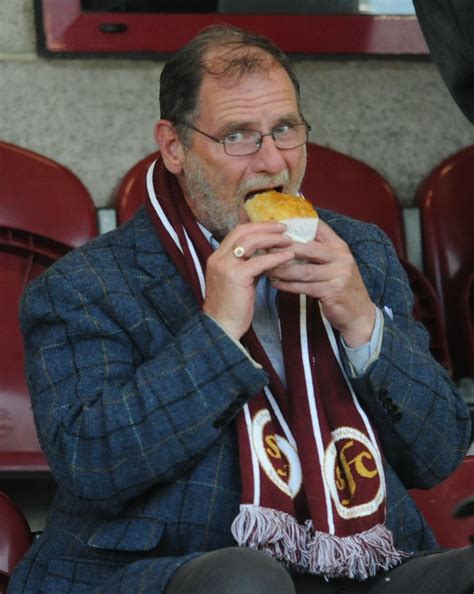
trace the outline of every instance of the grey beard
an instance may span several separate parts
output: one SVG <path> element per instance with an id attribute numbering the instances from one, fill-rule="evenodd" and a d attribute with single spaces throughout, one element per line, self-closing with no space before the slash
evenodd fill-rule
<path id="1" fill-rule="evenodd" d="M 298 193 L 303 175 L 293 185 L 289 186 L 289 172 L 284 172 L 277 176 L 263 175 L 243 183 L 238 189 L 238 194 L 234 198 L 234 202 L 224 202 L 214 191 L 207 179 L 203 165 L 199 158 L 192 153 L 188 152 L 184 168 L 184 187 L 191 209 L 197 220 L 209 230 L 217 240 L 221 241 L 227 234 L 239 224 L 239 210 L 243 203 L 246 195 L 250 192 L 268 187 L 283 186 L 288 193 Z"/>
<path id="2" fill-rule="evenodd" d="M 193 169 L 190 175 L 186 175 L 185 180 L 185 184 L 191 208 L 198 221 L 208 229 L 212 233 L 214 237 L 220 241 L 239 223 L 237 209 L 231 209 L 229 204 L 225 204 L 218 198 L 207 180 L 201 163 L 193 158 Z"/>

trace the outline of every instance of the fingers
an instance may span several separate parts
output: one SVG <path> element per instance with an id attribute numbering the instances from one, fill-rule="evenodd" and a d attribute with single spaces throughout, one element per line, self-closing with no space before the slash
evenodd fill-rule
<path id="1" fill-rule="evenodd" d="M 256 234 L 278 234 L 282 236 L 287 227 L 284 224 L 276 222 L 268 222 L 264 223 L 247 223 L 239 225 L 228 234 L 223 240 L 219 249 L 225 251 L 237 245 L 241 245 L 243 238 Z"/>
<path id="2" fill-rule="evenodd" d="M 243 335 L 251 324 L 255 301 L 255 288 L 258 277 L 267 270 L 284 265 L 294 257 L 293 251 L 287 249 L 293 242 L 283 234 L 287 226 L 279 223 L 249 224 L 239 226 L 226 236 L 220 246 L 208 259 L 206 267 L 206 294 L 203 306 L 203 310 L 216 320 L 231 335 L 238 339 Z"/>
<path id="3" fill-rule="evenodd" d="M 234 269 L 252 277 L 251 281 L 269 268 L 277 267 L 290 261 L 294 256 L 291 239 L 283 234 L 287 227 L 280 223 L 264 223 L 258 224 L 251 223 L 238 226 L 224 239 L 219 248 L 210 258 L 212 266 L 217 262 L 226 269 L 221 271 L 224 274 Z"/>
<path id="4" fill-rule="evenodd" d="M 339 275 L 343 273 L 339 268 L 339 263 L 330 263 L 323 265 L 317 265 L 311 262 L 306 262 L 302 260 L 298 260 L 287 265 L 280 265 L 268 271 L 268 275 L 273 279 L 282 281 L 307 283 L 314 282 L 320 283 L 337 279 Z M 295 252 L 295 257 L 298 257 Z"/>
<path id="5" fill-rule="evenodd" d="M 258 270 L 260 274 L 267 267 L 273 267 L 290 260 L 294 255 L 293 249 L 288 249 L 292 244 L 291 239 L 283 234 L 286 229 L 286 225 L 275 222 L 267 223 L 249 223 L 238 226 L 225 237 L 220 246 L 209 259 L 208 265 L 214 266 L 218 263 L 223 263 L 226 269 L 240 267 L 245 264 L 248 273 Z"/>
<path id="6" fill-rule="evenodd" d="M 347 344 L 354 347 L 362 345 L 369 341 L 373 328 L 375 317 L 375 308 L 364 284 L 357 265 L 348 247 L 343 242 L 342 246 L 334 246 L 330 248 L 332 252 L 326 263 L 317 263 L 313 261 L 289 263 L 268 271 L 272 284 L 276 289 L 290 293 L 307 295 L 319 300 L 327 320 L 335 328 L 340 331 Z M 315 254 L 312 247 L 306 253 Z M 301 252 L 295 249 L 297 257 Z"/>
<path id="7" fill-rule="evenodd" d="M 287 248 L 292 244 L 291 239 L 284 235 L 273 233 L 250 233 L 252 234 L 247 234 L 237 239 L 228 248 L 224 248 L 227 254 L 230 250 L 233 256 L 238 258 L 245 259 L 251 258 L 253 256 L 260 250 L 269 250 L 273 248 Z"/>

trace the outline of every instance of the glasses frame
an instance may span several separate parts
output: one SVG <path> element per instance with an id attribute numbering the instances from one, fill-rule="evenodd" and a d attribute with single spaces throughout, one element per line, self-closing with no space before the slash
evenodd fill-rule
<path id="1" fill-rule="evenodd" d="M 176 123 L 193 130 L 208 138 L 213 141 L 222 145 L 226 154 L 233 157 L 248 156 L 255 154 L 261 149 L 262 143 L 264 137 L 271 136 L 278 150 L 291 150 L 307 144 L 309 138 L 309 134 L 312 129 L 308 123 L 304 121 L 293 126 L 304 126 L 306 129 L 306 136 L 304 142 L 301 143 L 293 147 L 285 148 L 281 148 L 276 145 L 275 132 L 274 130 L 264 134 L 257 130 L 245 130 L 248 132 L 252 132 L 259 135 L 260 139 L 256 149 L 252 152 L 239 155 L 234 155 L 229 153 L 226 148 L 225 139 L 220 139 L 209 134 L 203 131 L 191 124 L 182 120 L 178 120 Z"/>

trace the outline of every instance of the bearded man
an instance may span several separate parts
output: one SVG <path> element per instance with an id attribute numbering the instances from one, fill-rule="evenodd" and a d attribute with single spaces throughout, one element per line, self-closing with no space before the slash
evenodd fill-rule
<path id="1" fill-rule="evenodd" d="M 471 592 L 474 581 L 472 549 L 439 552 L 434 536 L 406 490 L 411 487 L 429 488 L 448 476 L 460 463 L 469 445 L 470 423 L 467 407 L 446 373 L 429 354 L 427 332 L 412 319 L 412 296 L 391 244 L 378 228 L 321 209 L 316 238 L 304 243 L 291 240 L 281 222 L 250 222 L 243 204 L 256 193 L 268 190 L 297 195 L 304 174 L 309 127 L 302 113 L 298 80 L 289 59 L 268 39 L 228 27 L 210 27 L 181 49 L 166 65 L 161 76 L 160 98 L 161 116 L 154 132 L 162 154 L 147 172 L 147 204 L 126 224 L 66 256 L 28 287 L 21 310 L 29 382 L 40 439 L 59 489 L 44 532 L 15 571 L 10 592 L 69 592 L 183 594 L 281 594 L 347 592 L 420 593 Z"/>

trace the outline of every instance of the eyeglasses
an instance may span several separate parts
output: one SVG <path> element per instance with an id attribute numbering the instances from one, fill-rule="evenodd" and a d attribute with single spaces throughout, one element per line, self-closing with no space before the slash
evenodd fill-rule
<path id="1" fill-rule="evenodd" d="M 271 132 L 264 134 L 258 131 L 243 129 L 245 130 L 234 130 L 230 132 L 222 139 L 217 138 L 206 133 L 194 126 L 184 121 L 178 121 L 178 123 L 197 132 L 218 143 L 222 144 L 226 153 L 230 156 L 247 156 L 258 152 L 262 145 L 262 141 L 265 136 L 271 136 L 277 148 L 281 150 L 287 150 L 299 147 L 307 143 L 309 133 L 312 129 L 307 123 L 291 124 L 281 124 L 274 128 Z"/>

